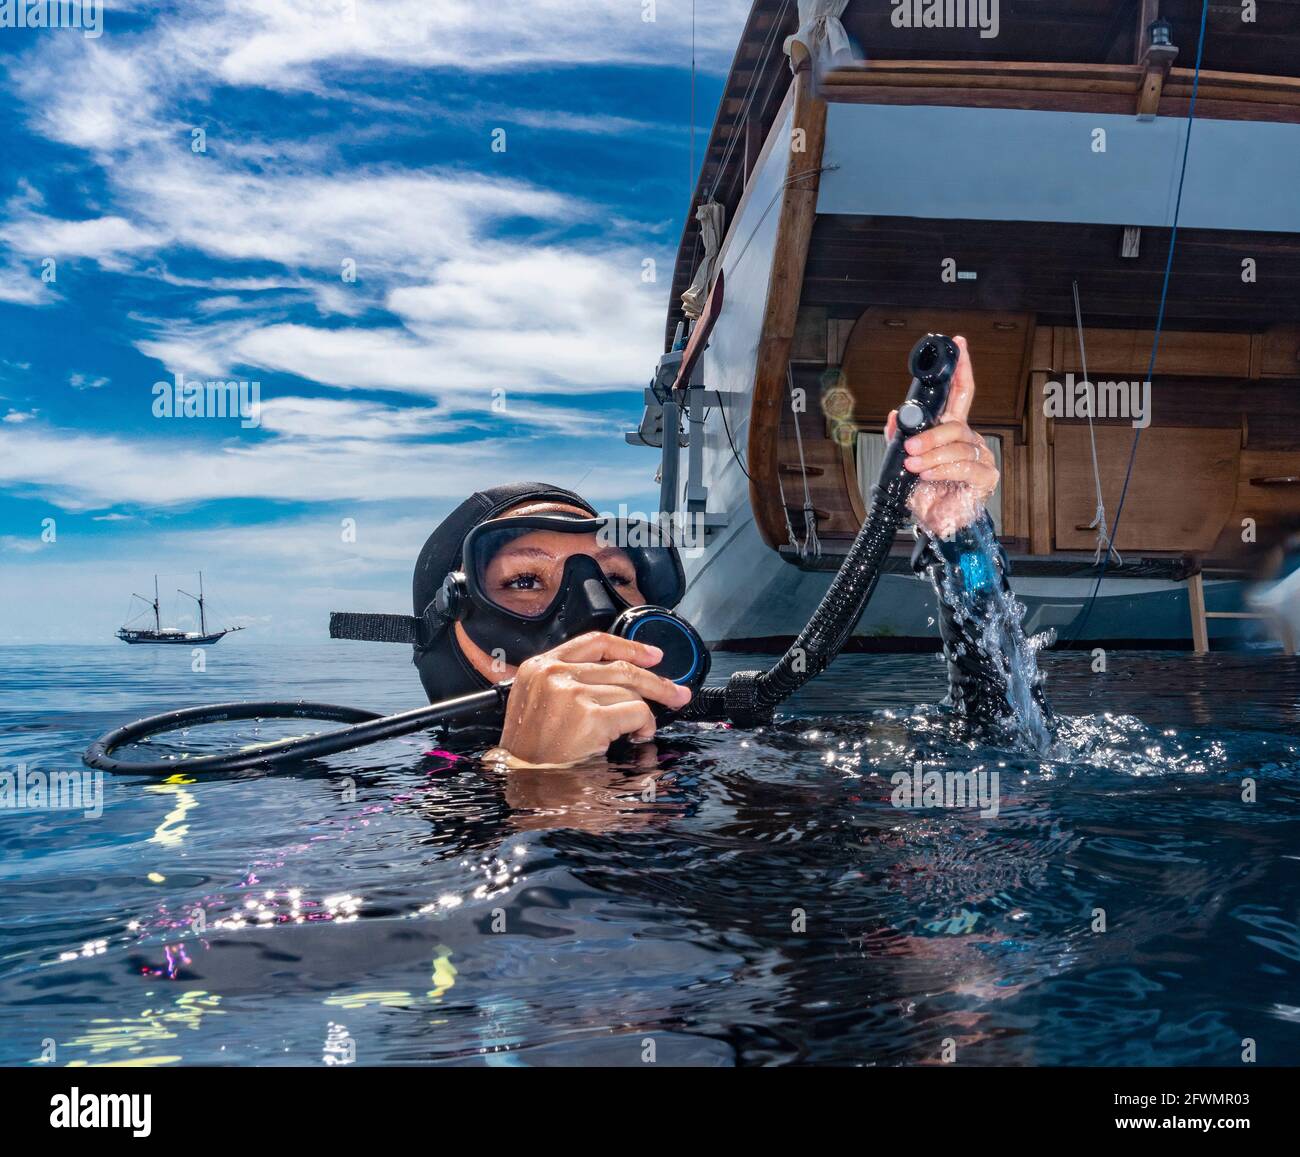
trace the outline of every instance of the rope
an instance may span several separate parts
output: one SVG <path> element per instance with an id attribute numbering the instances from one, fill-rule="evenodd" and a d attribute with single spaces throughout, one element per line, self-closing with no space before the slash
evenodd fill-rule
<path id="1" fill-rule="evenodd" d="M 1178 225 L 1191 137 L 1195 114 L 1209 6 L 1209 0 L 1203 0 L 1203 4 L 1193 80 L 1182 159 L 1170 240 L 1147 378 L 1152 379 L 1159 348 L 1178 233 Z M 1123 486 L 1111 534 L 1116 538 L 1126 499 L 1142 428 L 1138 426 L 1135 430 Z M 1083 615 L 1071 641 L 1077 642 L 1093 609 L 1109 560 L 1108 556 L 1102 560 L 1101 569 Z"/>
<path id="2" fill-rule="evenodd" d="M 787 363 L 787 379 L 790 391 L 791 409 L 795 430 L 804 495 L 803 511 L 804 515 L 805 533 L 802 545 L 797 544 L 801 558 L 821 558 L 821 548 L 816 529 L 816 514 L 811 499 L 803 444 L 798 414 L 794 407 L 794 388 L 792 368 Z M 787 526 L 791 525 L 787 508 L 786 515 Z M 784 492 L 782 486 L 782 499 L 784 507 Z M 778 464 L 778 480 L 780 480 L 780 470 Z M 791 535 L 793 543 L 793 530 Z"/>
<path id="3" fill-rule="evenodd" d="M 756 83 L 765 68 L 775 42 L 776 35 L 783 25 L 790 0 L 783 0 L 781 8 L 765 37 L 763 46 L 745 89 L 740 113 L 733 125 L 710 190 L 710 197 L 715 196 L 728 161 L 742 135 L 741 131 L 747 122 L 752 111 Z M 777 69 L 768 85 L 767 96 L 771 94 L 777 76 L 781 75 L 781 70 Z"/>
<path id="4" fill-rule="evenodd" d="M 1113 553 L 1119 565 L 1123 565 L 1122 556 L 1112 544 L 1112 539 L 1107 529 L 1106 514 L 1096 447 L 1093 414 L 1098 393 L 1088 373 L 1078 283 L 1075 279 L 1073 286 L 1077 333 L 1084 380 L 1085 384 L 1091 392 L 1087 413 L 1091 448 L 1091 454 L 1097 503 L 1094 518 L 1087 529 L 1096 529 L 1098 543 L 1094 558 L 1094 565 L 1100 564 L 1104 554 L 1108 557 Z"/>
<path id="5" fill-rule="evenodd" d="M 712 183 L 705 200 L 716 199 L 717 191 L 729 160 L 738 142 L 743 136 L 742 130 L 752 113 L 755 91 L 754 86 L 762 72 L 771 53 L 777 31 L 782 27 L 790 0 L 783 0 L 782 7 L 766 35 L 758 59 L 747 83 L 742 100 L 741 111 L 733 125 Z M 693 269 L 700 248 L 701 238 L 698 230 L 693 245 L 691 263 Z M 774 87 L 776 79 L 781 75 L 781 70 L 775 69 L 764 99 L 764 105 Z M 692 199 L 691 210 L 696 206 Z"/>

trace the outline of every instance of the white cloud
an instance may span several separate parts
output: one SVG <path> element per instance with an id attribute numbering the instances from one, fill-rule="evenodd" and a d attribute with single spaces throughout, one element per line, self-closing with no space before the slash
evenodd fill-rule
<path id="1" fill-rule="evenodd" d="M 566 223 L 592 211 L 566 197 L 519 182 L 479 175 L 348 167 L 325 173 L 281 166 L 274 176 L 242 171 L 213 156 L 151 151 L 130 158 L 112 174 L 117 188 L 152 232 L 173 244 L 225 260 L 274 262 L 284 266 L 326 272 L 340 285 L 342 260 L 355 260 L 359 284 L 379 274 L 414 276 L 482 241 L 485 233 L 501 221 L 521 217 L 551 223 Z"/>
<path id="2" fill-rule="evenodd" d="M 261 410 L 262 429 L 288 437 L 324 439 L 358 439 L 376 441 L 425 437 L 463 429 L 466 424 L 453 418 L 443 409 L 436 407 L 403 407 L 341 399 L 296 397 L 263 399 Z"/>
<path id="3" fill-rule="evenodd" d="M 261 372 L 290 374 L 337 388 L 389 389 L 440 397 L 449 404 L 474 406 L 494 390 L 532 394 L 548 391 L 565 393 L 634 388 L 648 375 L 660 338 L 662 307 L 660 286 L 640 282 L 642 254 L 627 249 L 592 253 L 561 246 L 506 249 L 495 245 L 477 259 L 466 257 L 443 261 L 429 281 L 391 290 L 384 303 L 403 326 L 325 327 L 246 316 L 200 324 L 189 321 L 155 323 L 152 335 L 137 342 L 142 352 L 163 362 L 168 371 L 227 376 L 243 365 Z M 274 386 L 263 376 L 264 391 Z"/>
<path id="4" fill-rule="evenodd" d="M 61 259 L 81 257 L 101 261 L 111 261 L 123 254 L 155 248 L 164 240 L 163 235 L 139 227 L 119 215 L 82 220 L 63 220 L 28 211 L 19 211 L 0 227 L 0 241 L 16 252 L 34 257 L 50 257 Z"/>
<path id="5" fill-rule="evenodd" d="M 361 67 L 369 63 L 479 71 L 496 71 L 533 65 L 579 65 L 677 60 L 689 62 L 691 7 L 683 0 L 659 0 L 654 4 L 600 0 L 538 0 L 486 9 L 476 0 L 338 0 L 334 6 L 310 0 L 234 0 L 226 5 L 224 22 L 231 35 L 223 36 L 216 70 L 227 83 L 280 87 L 313 87 L 325 68 Z M 724 66 L 749 7 L 748 0 L 715 0 L 696 9 L 696 51 L 704 67 Z"/>
<path id="6" fill-rule="evenodd" d="M 16 305 L 35 306 L 52 304 L 57 298 L 50 286 L 41 280 L 39 273 L 12 264 L 0 270 L 0 301 Z"/>
<path id="7" fill-rule="evenodd" d="M 146 440 L 33 426 L 11 431 L 0 425 L 0 485 L 19 493 L 33 493 L 68 510 L 100 510 L 117 506 L 163 509 L 214 500 L 246 499 L 309 502 L 378 502 L 463 497 L 474 489 L 518 478 L 525 460 L 527 472 L 572 485 L 587 470 L 595 444 L 585 423 L 573 422 L 571 439 L 516 436 L 436 443 L 349 437 L 345 429 L 333 437 L 319 436 L 321 413 L 310 414 L 300 406 L 279 416 L 292 432 L 246 441 L 203 442 L 217 420 L 159 420 L 157 435 Z M 619 454 L 620 462 L 602 459 L 593 476 L 611 494 L 640 491 L 651 466 L 649 459 Z M 395 415 L 379 412 L 371 422 L 400 421 Z"/>
<path id="8" fill-rule="evenodd" d="M 172 107 L 192 107 L 219 85 L 335 93 L 354 77 L 370 78 L 376 68 L 497 72 L 532 67 L 675 63 L 687 68 L 693 42 L 698 69 L 718 73 L 727 67 L 750 6 L 749 0 L 716 0 L 694 7 L 685 0 L 535 0 L 486 8 L 477 0 L 226 0 L 184 7 L 140 31 L 115 29 L 111 12 L 103 38 L 53 37 L 15 71 L 17 89 L 29 105 L 31 123 L 43 136 L 79 147 L 110 153 L 189 134 L 187 119 L 169 114 Z"/>
<path id="9" fill-rule="evenodd" d="M 12 535 L 0 535 L 0 552 L 20 554 L 34 554 L 39 552 L 49 545 L 38 536 L 24 538 Z"/>
<path id="10" fill-rule="evenodd" d="M 94 376 L 78 372 L 74 372 L 69 378 L 69 385 L 78 390 L 99 389 L 110 384 L 110 379 L 103 376 Z"/>
<path id="11" fill-rule="evenodd" d="M 175 34 L 161 29 L 156 32 L 120 38 L 112 35 L 91 41 L 78 36 L 47 36 L 40 52 L 30 53 L 13 73 L 15 86 L 28 107 L 31 126 L 40 134 L 63 143 L 92 150 L 121 150 L 164 137 L 172 128 L 165 123 L 163 95 L 170 82 L 179 82 L 183 74 L 174 47 Z"/>

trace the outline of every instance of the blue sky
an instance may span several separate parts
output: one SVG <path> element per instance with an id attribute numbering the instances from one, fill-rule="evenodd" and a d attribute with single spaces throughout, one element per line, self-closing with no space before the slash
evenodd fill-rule
<path id="1" fill-rule="evenodd" d="M 99 38 L 74 29 L 0 29 L 0 642 L 110 642 L 130 597 L 163 571 L 164 609 L 188 626 L 171 591 L 201 567 L 220 619 L 256 628 L 246 639 L 323 638 L 329 609 L 406 609 L 413 558 L 434 523 L 473 488 L 527 476 L 578 487 L 600 507 L 652 508 L 654 454 L 623 445 L 660 346 L 671 267 L 689 196 L 690 3 L 683 0 L 510 0 L 498 5 L 439 0 L 190 0 L 182 4 L 108 3 Z M 153 385 L 183 377 L 260 382 L 261 425 L 244 429 L 236 418 L 155 418 Z M 748 4 L 710 0 L 697 15 L 697 162 Z M 355 520 L 355 542 L 344 542 L 343 519 Z M 55 541 L 42 541 L 43 520 L 54 519 Z"/>

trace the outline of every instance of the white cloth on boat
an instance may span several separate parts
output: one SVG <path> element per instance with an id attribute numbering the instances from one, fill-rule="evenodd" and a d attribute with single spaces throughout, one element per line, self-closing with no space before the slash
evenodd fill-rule
<path id="1" fill-rule="evenodd" d="M 725 207 L 720 203 L 710 201 L 700 204 L 696 212 L 704 253 L 691 284 L 681 297 L 684 312 L 688 317 L 697 318 L 701 316 L 707 299 L 723 235 L 725 218 Z"/>
<path id="2" fill-rule="evenodd" d="M 840 19 L 848 5 L 848 0 L 798 0 L 799 31 L 785 40 L 784 49 L 790 58 L 792 70 L 796 72 L 812 64 L 815 72 L 849 63 L 853 58 L 853 50 L 847 33 Z"/>

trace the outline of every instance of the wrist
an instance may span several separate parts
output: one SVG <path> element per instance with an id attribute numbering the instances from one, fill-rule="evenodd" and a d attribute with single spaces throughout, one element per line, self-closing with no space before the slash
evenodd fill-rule
<path id="1" fill-rule="evenodd" d="M 974 595 L 1002 585 L 1009 568 L 1005 552 L 997 538 L 991 517 L 985 509 L 975 521 L 947 536 L 937 536 L 921 527 L 917 527 L 918 544 L 913 559 L 914 569 L 921 570 L 928 564 L 940 566 L 945 574 L 965 593 Z"/>
<path id="2" fill-rule="evenodd" d="M 505 745 L 503 737 L 503 742 L 485 752 L 481 758 L 484 763 L 489 764 L 499 770 L 545 770 L 569 768 L 582 761 L 582 757 L 567 761 L 560 761 L 540 758 L 541 752 L 525 752 L 529 758 L 517 754 Z"/>

